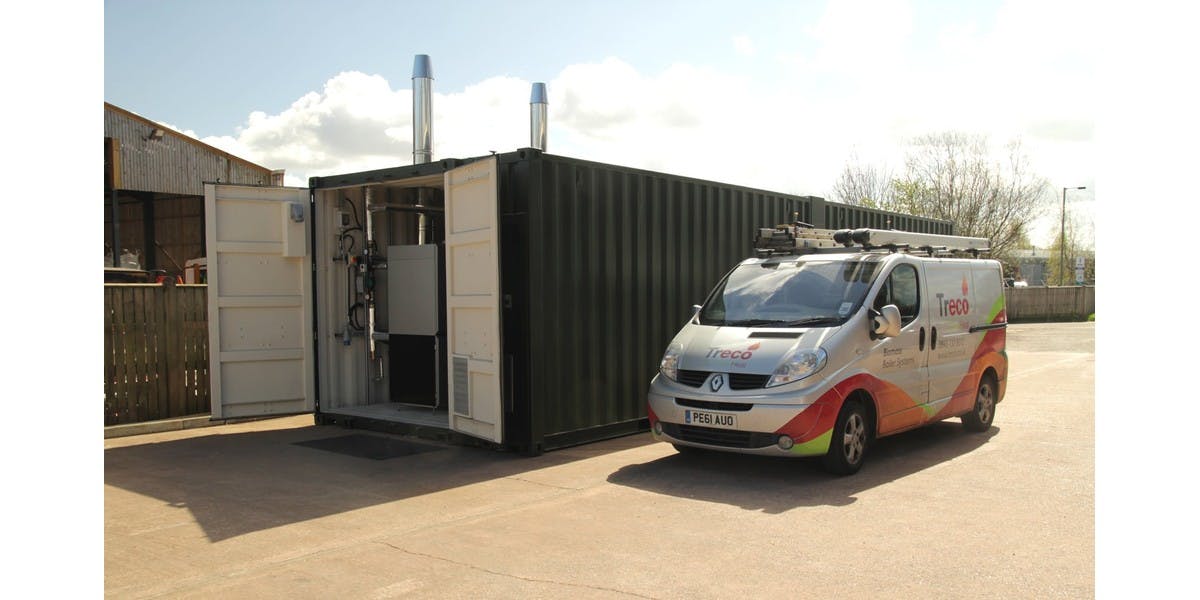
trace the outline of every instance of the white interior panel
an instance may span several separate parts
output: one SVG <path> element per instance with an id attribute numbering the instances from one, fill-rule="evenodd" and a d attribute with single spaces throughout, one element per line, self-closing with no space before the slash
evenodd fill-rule
<path id="1" fill-rule="evenodd" d="M 455 355 L 467 357 L 477 361 L 494 362 L 497 356 L 495 334 L 494 328 L 490 326 L 496 317 L 496 311 L 488 307 L 457 307 L 452 310 L 455 320 L 456 326 L 452 331 L 452 347 Z"/>
<path id="2" fill-rule="evenodd" d="M 447 206 L 448 220 L 447 225 L 449 234 L 460 234 L 472 231 L 485 231 L 494 229 L 495 221 L 494 214 L 496 210 L 495 199 L 495 173 L 475 170 L 454 178 L 453 171 L 447 173 L 447 178 L 453 178 L 450 184 L 455 186 L 456 203 Z M 473 164 L 454 170 L 471 169 L 480 163 Z"/>
<path id="3" fill-rule="evenodd" d="M 222 208 L 221 212 L 215 216 L 215 226 L 220 233 L 220 240 L 227 242 L 247 241 L 252 242 L 282 242 L 282 229 L 280 219 L 280 204 L 295 198 L 280 199 L 277 203 L 265 202 L 260 198 L 241 199 L 236 196 L 221 198 L 220 204 Z M 230 186 L 216 186 L 226 191 Z"/>
<path id="4" fill-rule="evenodd" d="M 221 309 L 220 330 L 221 351 L 259 350 L 264 349 L 296 349 L 304 345 L 301 338 L 309 328 L 309 324 L 300 322 L 301 314 L 294 308 L 226 307 Z"/>
<path id="5" fill-rule="evenodd" d="M 280 244 L 274 244 L 251 253 L 233 253 L 229 247 L 223 248 L 224 252 L 219 252 L 217 260 L 210 261 L 209 274 L 210 286 L 215 281 L 223 290 L 222 297 L 275 295 L 294 296 L 302 293 L 301 282 L 305 266 L 300 260 L 283 258 L 282 256 L 267 254 L 267 252 L 281 252 Z M 211 265 L 214 262 L 219 266 L 215 277 Z"/>
<path id="6" fill-rule="evenodd" d="M 499 396 L 500 392 L 498 374 L 490 370 L 485 371 L 473 370 L 469 376 L 471 388 L 475 390 L 486 390 L 487 396 Z M 495 403 L 483 402 L 477 402 L 472 405 L 473 411 L 470 417 L 475 421 L 494 424 L 499 423 L 499 405 Z"/>
<path id="7" fill-rule="evenodd" d="M 302 401 L 305 395 L 304 374 L 300 361 L 294 359 L 264 360 L 260 356 L 244 362 L 228 361 L 222 365 L 223 373 L 221 395 L 226 398 L 225 417 L 258 416 L 237 407 L 241 405 L 251 406 L 265 414 L 297 412 L 288 408 Z"/>
<path id="8" fill-rule="evenodd" d="M 450 290 L 447 292 L 457 296 L 488 296 L 492 294 L 490 278 L 489 265 L 495 261 L 495 257 L 491 256 L 491 243 L 487 240 L 472 243 L 468 241 L 454 247 L 452 256 L 459 268 L 454 271 L 453 277 L 450 281 Z"/>

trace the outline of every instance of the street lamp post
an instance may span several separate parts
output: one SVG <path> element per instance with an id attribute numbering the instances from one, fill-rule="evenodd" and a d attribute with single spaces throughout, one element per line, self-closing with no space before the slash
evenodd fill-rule
<path id="1" fill-rule="evenodd" d="M 1072 188 L 1064 187 L 1062 194 L 1062 218 L 1061 227 L 1060 256 L 1059 284 L 1062 284 L 1064 274 L 1065 256 L 1065 194 L 1068 189 L 1083 190 L 1087 188 L 1084 186 L 1080 186 Z"/>

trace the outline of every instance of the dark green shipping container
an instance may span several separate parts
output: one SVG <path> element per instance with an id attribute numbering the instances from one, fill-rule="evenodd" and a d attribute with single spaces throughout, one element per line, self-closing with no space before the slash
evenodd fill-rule
<path id="1" fill-rule="evenodd" d="M 892 228 L 926 233 L 953 234 L 951 223 L 828 202 L 818 197 L 792 195 L 547 154 L 530 148 L 498 155 L 503 348 L 504 445 L 518 450 L 536 452 L 635 432 L 646 429 L 646 392 L 666 345 L 719 279 L 752 252 L 756 229 L 799 220 L 824 228 Z M 444 160 L 424 165 L 313 179 L 314 188 L 366 183 L 429 175 L 481 159 Z"/>

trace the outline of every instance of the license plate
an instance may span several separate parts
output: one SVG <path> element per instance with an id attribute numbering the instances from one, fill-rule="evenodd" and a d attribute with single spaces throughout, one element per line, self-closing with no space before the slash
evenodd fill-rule
<path id="1" fill-rule="evenodd" d="M 719 428 L 732 429 L 736 429 L 736 415 L 703 411 L 689 410 L 685 410 L 685 424 L 692 425 Z"/>

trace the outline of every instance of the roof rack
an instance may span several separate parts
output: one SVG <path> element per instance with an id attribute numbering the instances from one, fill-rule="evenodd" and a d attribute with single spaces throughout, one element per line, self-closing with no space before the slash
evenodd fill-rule
<path id="1" fill-rule="evenodd" d="M 863 229 L 845 229 L 833 230 L 816 228 L 806 223 L 797 222 L 790 225 L 779 225 L 773 228 L 760 228 L 755 239 L 756 254 L 761 258 L 776 255 L 790 255 L 829 252 L 862 251 L 923 252 L 931 256 L 951 256 L 964 253 L 976 257 L 989 250 L 987 238 L 917 233 L 895 230 Z"/>

